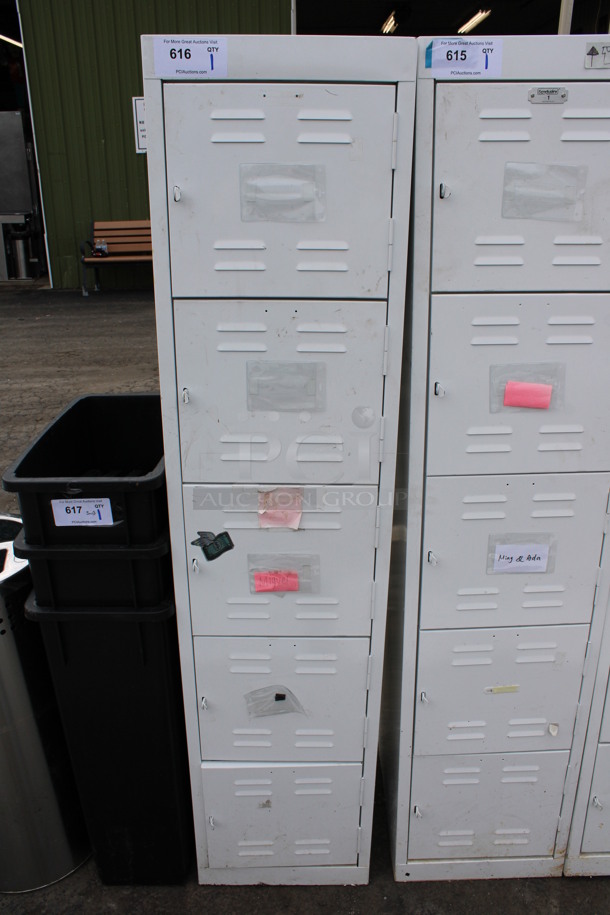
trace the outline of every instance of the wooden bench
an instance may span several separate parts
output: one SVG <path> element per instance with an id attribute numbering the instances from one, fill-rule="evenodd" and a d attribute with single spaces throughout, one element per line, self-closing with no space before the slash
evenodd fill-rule
<path id="1" fill-rule="evenodd" d="M 125 220 L 121 221 L 94 221 L 92 227 L 91 238 L 80 244 L 82 271 L 82 296 L 88 296 L 87 281 L 87 269 L 93 268 L 95 280 L 95 291 L 100 291 L 99 268 L 106 265 L 127 264 L 146 262 L 152 262 L 152 249 L 150 220 Z"/>

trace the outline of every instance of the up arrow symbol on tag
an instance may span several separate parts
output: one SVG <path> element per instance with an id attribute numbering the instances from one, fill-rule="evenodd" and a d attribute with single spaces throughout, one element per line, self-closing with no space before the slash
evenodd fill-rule
<path id="1" fill-rule="evenodd" d="M 603 66 L 603 58 L 600 60 L 600 51 L 596 44 L 592 44 L 587 47 L 585 59 L 585 68 L 589 69 L 596 68 Z"/>

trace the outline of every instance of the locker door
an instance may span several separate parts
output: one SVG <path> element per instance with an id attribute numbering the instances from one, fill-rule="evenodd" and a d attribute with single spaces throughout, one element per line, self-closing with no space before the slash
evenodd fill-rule
<path id="1" fill-rule="evenodd" d="M 260 296 L 289 295 L 332 298 L 385 298 L 388 286 L 395 89 L 390 85 L 244 84 L 205 84 L 165 85 L 164 94 L 172 282 L 174 296 Z"/>
<path id="2" fill-rule="evenodd" d="M 269 866 L 353 865 L 357 863 L 360 803 L 361 766 L 357 764 L 321 765 L 203 764 L 202 775 L 206 805 L 206 827 L 210 868 Z"/>
<path id="3" fill-rule="evenodd" d="M 609 474 L 575 474 L 567 475 L 527 475 L 471 477 L 434 477 L 427 480 L 422 579 L 421 626 L 426 629 L 549 624 L 588 622 L 591 618 L 605 524 L 610 480 Z"/>
<path id="4" fill-rule="evenodd" d="M 541 473 L 607 470 L 610 451 L 610 386 L 604 383 L 610 334 L 610 296 L 560 295 L 434 296 L 432 301 L 428 445 L 428 474 L 435 475 L 491 473 Z"/>
<path id="5" fill-rule="evenodd" d="M 200 635 L 263 635 L 370 636 L 374 570 L 377 490 L 373 487 L 278 487 L 264 491 L 256 487 L 186 486 L 183 491 L 190 577 L 189 585 L 193 633 Z M 228 532 L 235 547 L 211 563 L 206 561 L 197 542 L 202 531 Z M 292 510 L 282 510 L 281 505 L 292 506 Z M 289 522 L 297 525 L 296 530 L 287 526 Z"/>
<path id="6" fill-rule="evenodd" d="M 409 838 L 408 859 L 498 858 L 502 857 L 553 856 L 569 752 L 558 752 L 444 756 L 415 759 L 413 764 L 412 811 Z"/>
<path id="7" fill-rule="evenodd" d="M 420 756 L 461 752 L 498 752 L 570 748 L 580 689 L 588 632 L 587 625 L 567 626 L 526 627 L 519 629 L 436 631 L 421 632 L 416 699 L 415 754 Z"/>
<path id="8" fill-rule="evenodd" d="M 177 365 L 183 482 L 257 482 L 378 483 L 386 311 L 384 303 L 329 303 L 298 301 L 228 302 L 179 301 L 175 303 L 176 350 L 180 355 Z"/>
<path id="9" fill-rule="evenodd" d="M 369 639 L 314 639 L 206 638 L 196 637 L 195 642 L 196 677 L 200 704 L 200 728 L 202 760 L 357 761 L 362 760 L 366 709 Z"/>
<path id="10" fill-rule="evenodd" d="M 544 84 L 552 92 L 546 97 L 531 82 L 496 84 L 451 84 L 436 86 L 434 229 L 432 284 L 433 291 L 548 290 L 604 290 L 610 287 L 610 260 L 606 251 L 610 228 L 610 186 L 607 180 L 607 164 L 610 151 L 610 83 Z"/>
<path id="11" fill-rule="evenodd" d="M 610 853 L 610 744 L 600 744 L 597 751 L 595 767 L 591 787 L 588 809 L 583 836 L 582 847 L 582 853 Z"/>

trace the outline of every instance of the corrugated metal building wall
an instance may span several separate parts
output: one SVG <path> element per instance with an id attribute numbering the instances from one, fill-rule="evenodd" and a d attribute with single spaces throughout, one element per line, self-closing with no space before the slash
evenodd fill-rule
<path id="1" fill-rule="evenodd" d="M 58 0 L 18 0 L 28 75 L 53 283 L 56 288 L 76 288 L 80 286 L 79 244 L 88 236 L 91 219 L 148 218 L 146 156 L 135 153 L 131 97 L 143 94 L 140 54 L 140 35 L 160 33 L 218 34 L 239 33 L 290 33 L 291 0 Z M 108 267 L 104 272 L 105 285 L 151 284 L 151 270 L 144 267 L 140 271 L 119 270 L 113 278 Z"/>

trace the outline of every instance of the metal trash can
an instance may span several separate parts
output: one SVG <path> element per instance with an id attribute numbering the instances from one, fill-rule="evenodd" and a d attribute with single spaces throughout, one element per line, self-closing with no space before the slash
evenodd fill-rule
<path id="1" fill-rule="evenodd" d="M 27 562 L 14 557 L 13 542 L 22 527 L 20 519 L 0 514 L 0 892 L 20 892 L 36 889 L 59 880 L 77 868 L 91 853 L 73 777 L 39 626 L 25 621 L 24 602 L 33 586 Z"/>

